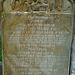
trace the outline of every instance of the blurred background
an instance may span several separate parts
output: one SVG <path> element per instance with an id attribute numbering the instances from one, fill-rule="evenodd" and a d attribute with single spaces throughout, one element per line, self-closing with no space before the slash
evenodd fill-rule
<path id="1" fill-rule="evenodd" d="M 2 56 L 1 53 L 2 55 L 1 50 L 1 16 L 0 18 L 0 63 L 2 60 Z"/>
<path id="2" fill-rule="evenodd" d="M 0 63 L 2 61 L 2 57 L 1 48 L 1 12 L 0 14 Z M 0 1 L 0 12 L 1 10 L 1 0 Z"/>
<path id="3" fill-rule="evenodd" d="M 1 64 L 2 60 L 2 54 L 1 43 L 1 12 L 0 15 L 0 75 L 2 75 L 2 62 Z"/>

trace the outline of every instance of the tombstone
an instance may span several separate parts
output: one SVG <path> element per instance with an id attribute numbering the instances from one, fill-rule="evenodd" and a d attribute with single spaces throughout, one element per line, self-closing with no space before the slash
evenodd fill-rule
<path id="1" fill-rule="evenodd" d="M 70 62 L 71 44 L 72 39 L 73 23 L 73 3 L 71 0 L 67 1 L 69 0 L 4 0 L 2 6 L 3 4 L 2 21 L 2 30 L 3 48 L 3 75 L 61 75 L 69 75 L 70 66 Z"/>

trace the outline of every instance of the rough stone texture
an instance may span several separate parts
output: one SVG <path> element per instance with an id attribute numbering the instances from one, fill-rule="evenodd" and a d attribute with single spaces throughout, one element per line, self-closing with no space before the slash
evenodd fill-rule
<path id="1" fill-rule="evenodd" d="M 3 61 L 4 67 L 4 75 L 61 75 L 68 75 L 69 73 L 69 60 L 70 52 L 72 37 L 72 27 L 73 29 L 72 21 L 72 15 L 73 17 L 71 4 L 69 1 L 65 0 L 48 0 L 49 2 L 47 3 L 43 2 L 43 0 L 38 1 L 40 0 L 35 1 L 35 2 L 31 0 L 31 4 L 29 0 L 28 1 L 24 0 L 17 1 L 13 0 L 12 1 L 8 0 L 4 0 L 3 3 L 2 23 L 3 41 L 3 55 L 4 63 Z M 15 12 L 18 11 L 20 12 Z"/>
<path id="2" fill-rule="evenodd" d="M 73 49 L 72 52 L 72 60 L 71 71 L 71 75 L 75 75 L 75 36 L 74 39 L 72 49 Z"/>
<path id="3" fill-rule="evenodd" d="M 71 61 L 72 59 L 71 64 L 71 75 L 75 75 L 75 1 L 74 3 L 74 29 L 73 34 L 74 36 L 72 49 L 72 58 Z"/>
<path id="4" fill-rule="evenodd" d="M 61 72 L 61 75 L 68 75 L 69 62 L 70 46 L 72 36 L 71 30 L 72 32 L 72 14 L 52 14 L 44 12 L 37 12 L 35 13 L 3 13 L 2 25 L 3 29 L 2 28 L 3 36 L 3 45 L 4 63 L 4 75 L 38 75 L 60 75 Z"/>
<path id="5" fill-rule="evenodd" d="M 74 24 L 73 33 L 75 36 L 75 0 L 74 3 Z"/>
<path id="6" fill-rule="evenodd" d="M 55 12 L 70 12 L 70 9 L 72 9 L 71 6 L 72 8 L 71 3 L 73 1 L 69 0 L 71 1 L 65 0 L 4 0 L 2 1 L 3 3 L 3 11 L 5 12 L 18 11 L 25 12 L 38 11 L 42 11 Z"/>

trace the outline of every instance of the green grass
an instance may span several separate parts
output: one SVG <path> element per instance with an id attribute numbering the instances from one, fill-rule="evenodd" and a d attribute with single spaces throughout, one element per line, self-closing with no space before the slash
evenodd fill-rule
<path id="1" fill-rule="evenodd" d="M 1 39 L 0 41 L 0 61 L 2 61 L 2 55 L 1 44 Z"/>

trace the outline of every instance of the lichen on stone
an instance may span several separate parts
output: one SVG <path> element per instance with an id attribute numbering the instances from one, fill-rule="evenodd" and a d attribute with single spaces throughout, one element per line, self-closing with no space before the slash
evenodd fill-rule
<path id="1" fill-rule="evenodd" d="M 71 2 L 72 1 L 64 0 L 3 0 L 3 11 L 8 11 L 6 12 L 11 11 L 9 12 L 14 11 L 18 11 L 25 12 L 38 11 L 42 11 L 55 12 L 63 12 L 67 10 L 69 9 L 67 8 L 72 9 Z M 71 11 L 70 9 L 69 11 Z"/>

